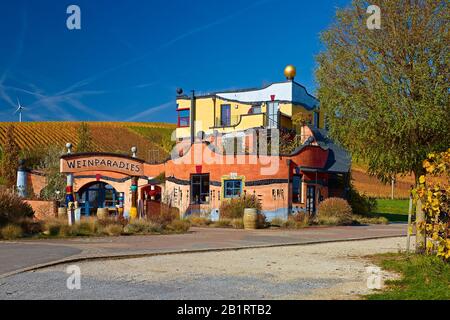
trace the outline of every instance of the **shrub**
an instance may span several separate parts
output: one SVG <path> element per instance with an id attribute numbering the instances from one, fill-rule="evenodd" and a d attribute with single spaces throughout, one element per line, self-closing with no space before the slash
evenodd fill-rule
<path id="1" fill-rule="evenodd" d="M 254 208 L 261 211 L 261 205 L 259 201 L 256 196 L 252 195 L 250 196 L 245 196 L 228 200 L 221 203 L 220 208 L 220 217 L 230 219 L 239 218 L 243 218 L 245 208 Z"/>
<path id="2" fill-rule="evenodd" d="M 281 227 L 285 221 L 285 220 L 278 217 L 276 217 L 272 219 L 270 223 L 273 226 Z"/>
<path id="3" fill-rule="evenodd" d="M 72 234 L 76 236 L 91 236 L 96 234 L 98 229 L 97 220 L 98 219 L 92 218 L 86 218 L 88 219 L 83 219 L 78 223 L 75 224 L 71 226 L 72 228 Z"/>
<path id="4" fill-rule="evenodd" d="M 231 220 L 230 225 L 235 229 L 244 229 L 243 219 L 240 218 L 236 218 Z"/>
<path id="5" fill-rule="evenodd" d="M 36 221 L 32 219 L 28 218 L 24 219 L 23 219 L 18 223 L 21 227 L 25 235 L 30 235 L 38 234 L 44 231 L 44 223 L 41 221 Z"/>
<path id="6" fill-rule="evenodd" d="M 270 226 L 270 224 L 267 220 L 266 216 L 264 214 L 260 213 L 258 213 L 257 216 L 257 228 L 265 228 Z"/>
<path id="7" fill-rule="evenodd" d="M 329 198 L 320 203 L 318 210 L 318 216 L 319 223 L 324 224 L 340 225 L 351 224 L 353 220 L 352 215 L 352 208 L 345 199 L 339 198 Z"/>
<path id="8" fill-rule="evenodd" d="M 294 215 L 292 215 L 288 218 L 292 220 L 296 223 L 296 228 L 303 228 L 308 226 L 311 225 L 312 221 L 311 217 L 309 214 L 301 213 L 297 213 Z"/>
<path id="9" fill-rule="evenodd" d="M 75 228 L 72 226 L 70 226 L 66 223 L 59 225 L 58 234 L 55 236 L 62 237 L 67 237 L 76 236 L 76 228 Z"/>
<path id="10" fill-rule="evenodd" d="M 56 236 L 60 235 L 60 231 L 63 226 L 67 226 L 67 223 L 65 219 L 59 218 L 47 218 L 44 222 L 44 233 L 47 235 L 52 236 Z"/>
<path id="11" fill-rule="evenodd" d="M 348 200 L 354 214 L 365 215 L 367 215 L 374 211 L 377 207 L 377 203 L 375 198 L 369 197 L 365 194 L 361 194 L 352 187 L 350 190 Z"/>
<path id="12" fill-rule="evenodd" d="M 289 216 L 288 220 L 282 222 L 281 227 L 289 229 L 300 229 L 309 226 L 312 222 L 310 216 L 306 214 L 302 213 L 297 213 L 297 214 Z"/>
<path id="13" fill-rule="evenodd" d="M 1 234 L 2 238 L 7 240 L 11 240 L 19 238 L 23 236 L 23 231 L 21 227 L 17 225 L 13 224 L 9 224 L 7 225 L 1 229 Z"/>
<path id="14" fill-rule="evenodd" d="M 221 220 L 220 218 L 218 222 L 217 220 L 214 224 L 215 227 L 230 227 L 231 223 L 231 219 L 225 218 L 221 218 Z"/>
<path id="15" fill-rule="evenodd" d="M 33 218 L 34 213 L 30 205 L 23 201 L 20 197 L 13 193 L 6 190 L 4 191 L 0 191 L 0 226 L 17 223 L 26 218 Z"/>
<path id="16" fill-rule="evenodd" d="M 290 219 L 287 220 L 282 222 L 281 226 L 282 228 L 291 229 L 295 229 L 297 228 L 297 224 L 294 220 Z"/>
<path id="17" fill-rule="evenodd" d="M 389 222 L 389 221 L 386 217 L 378 216 L 372 216 L 374 217 L 366 216 L 354 216 L 354 221 L 361 224 L 388 224 Z"/>
<path id="18" fill-rule="evenodd" d="M 127 225 L 123 228 L 124 233 L 127 234 L 140 234 L 155 233 L 159 233 L 163 230 L 162 229 L 161 225 L 149 220 L 143 219 L 137 219 L 133 220 Z"/>
<path id="19" fill-rule="evenodd" d="M 175 220 L 166 226 L 166 230 L 177 233 L 183 233 L 188 231 L 190 227 L 190 222 L 187 220 Z"/>
<path id="20" fill-rule="evenodd" d="M 188 217 L 188 219 L 190 222 L 192 226 L 208 226 L 213 223 L 212 222 L 210 219 L 203 217 L 201 217 L 196 215 L 192 215 Z"/>
<path id="21" fill-rule="evenodd" d="M 110 225 L 118 225 L 122 227 L 122 228 L 126 226 L 128 224 L 128 220 L 123 218 L 117 217 L 118 218 L 112 217 L 105 217 L 107 218 L 99 219 L 97 221 L 97 231 L 100 232 L 105 228 L 109 226 Z"/>
<path id="22" fill-rule="evenodd" d="M 103 233 L 108 235 L 111 236 L 117 236 L 123 233 L 123 229 L 122 225 L 118 224 L 110 224 L 106 226 L 102 229 L 102 231 Z"/>

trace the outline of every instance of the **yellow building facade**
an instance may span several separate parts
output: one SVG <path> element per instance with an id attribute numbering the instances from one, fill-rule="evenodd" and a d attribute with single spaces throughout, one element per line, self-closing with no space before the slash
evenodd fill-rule
<path id="1" fill-rule="evenodd" d="M 207 135 L 215 133 L 224 134 L 252 129 L 271 128 L 297 130 L 291 118 L 298 113 L 303 113 L 302 117 L 311 125 L 317 128 L 324 128 L 324 116 L 320 111 L 319 101 L 307 92 L 306 88 L 294 81 L 292 73 L 287 75 L 287 81 L 273 83 L 263 88 L 217 92 L 206 94 L 189 96 L 181 94 L 177 95 L 178 128 L 176 130 L 176 139 L 185 139 L 202 132 Z"/>

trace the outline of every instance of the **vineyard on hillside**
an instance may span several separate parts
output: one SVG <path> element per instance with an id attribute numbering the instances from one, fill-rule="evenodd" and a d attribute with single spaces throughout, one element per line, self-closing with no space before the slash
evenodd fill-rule
<path id="1" fill-rule="evenodd" d="M 172 124 L 164 123 L 147 123 L 135 122 L 131 123 L 121 122 L 89 122 L 88 125 L 91 133 L 93 145 L 93 151 L 104 152 L 113 152 L 129 154 L 132 146 L 138 147 L 138 157 L 150 162 L 159 162 L 164 161 L 168 157 L 173 144 L 171 140 L 171 133 L 175 130 L 176 126 Z M 81 122 L 34 122 L 12 123 L 2 122 L 0 125 L 0 146 L 4 146 L 6 130 L 9 125 L 14 125 L 16 142 L 23 152 L 37 150 L 43 150 L 49 146 L 55 145 L 63 148 L 68 141 L 76 147 L 78 140 L 77 129 Z"/>

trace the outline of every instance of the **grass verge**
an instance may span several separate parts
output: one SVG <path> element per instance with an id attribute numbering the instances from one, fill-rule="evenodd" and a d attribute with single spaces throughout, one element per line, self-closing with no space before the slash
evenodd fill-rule
<path id="1" fill-rule="evenodd" d="M 387 218 L 390 222 L 407 222 L 408 218 L 409 200 L 405 200 L 393 199 L 395 200 L 387 199 L 376 199 L 377 207 L 374 214 Z"/>
<path id="2" fill-rule="evenodd" d="M 392 253 L 376 255 L 371 257 L 372 261 L 384 269 L 389 271 L 393 271 L 401 274 L 401 279 L 386 281 L 386 288 L 378 292 L 365 296 L 370 300 L 450 300 L 450 263 L 445 262 L 438 258 L 433 256 L 426 256 L 413 254 L 399 253 L 395 254 Z"/>

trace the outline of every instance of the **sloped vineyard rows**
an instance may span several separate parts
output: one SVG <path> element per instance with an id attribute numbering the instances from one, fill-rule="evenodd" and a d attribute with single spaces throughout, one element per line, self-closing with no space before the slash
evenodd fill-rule
<path id="1" fill-rule="evenodd" d="M 117 152 L 129 154 L 132 146 L 138 147 L 138 157 L 148 161 L 161 161 L 167 158 L 170 151 L 170 136 L 175 127 L 173 124 L 161 123 L 142 123 L 138 122 L 134 123 L 116 122 L 88 122 L 91 133 L 93 142 L 93 150 L 103 152 Z M 71 142 L 75 146 L 78 141 L 77 129 L 81 123 L 77 122 L 36 122 L 10 123 L 2 122 L 0 125 L 0 145 L 4 145 L 7 129 L 9 125 L 13 124 L 15 128 L 15 139 L 21 150 L 31 150 L 47 146 L 54 145 L 63 147 L 67 142 Z"/>

